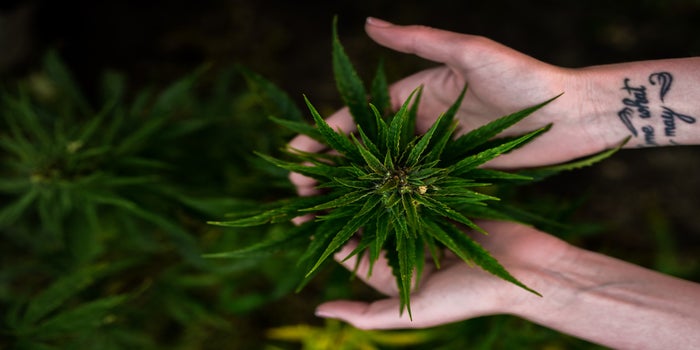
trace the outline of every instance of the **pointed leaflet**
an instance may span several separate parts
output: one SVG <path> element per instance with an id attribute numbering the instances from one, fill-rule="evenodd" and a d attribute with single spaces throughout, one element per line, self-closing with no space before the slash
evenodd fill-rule
<path id="1" fill-rule="evenodd" d="M 514 277 L 494 258 L 480 245 L 469 237 L 462 231 L 453 225 L 448 223 L 444 224 L 436 224 L 443 229 L 446 236 L 439 234 L 434 237 L 439 240 L 445 239 L 444 244 L 451 244 L 456 248 L 452 251 L 465 261 L 472 261 L 486 271 L 502 279 L 512 283 L 536 295 L 541 296 L 538 292 L 528 287 Z"/>
<path id="2" fill-rule="evenodd" d="M 424 152 L 427 148 L 433 136 L 438 129 L 442 121 L 447 116 L 443 113 L 438 119 L 430 128 L 425 134 L 421 136 L 419 140 L 416 144 L 411 150 L 408 156 L 406 163 L 407 167 L 412 167 L 417 164 Z"/>
<path id="3" fill-rule="evenodd" d="M 375 145 L 377 146 L 381 153 L 388 152 L 387 143 L 382 141 L 387 140 L 388 127 L 379 110 L 374 105 L 370 104 L 370 108 L 375 116 L 375 120 L 377 128 L 377 136 Z"/>
<path id="4" fill-rule="evenodd" d="M 402 138 L 405 133 L 405 129 L 409 124 L 410 115 L 408 111 L 414 95 L 422 88 L 414 89 L 401 107 L 393 117 L 389 125 L 387 139 L 386 137 L 387 145 L 387 149 L 397 156 L 397 158 L 401 156 L 403 150 L 401 146 L 402 144 Z"/>
<path id="5" fill-rule="evenodd" d="M 355 143 L 360 154 L 365 161 L 367 165 L 373 171 L 378 174 L 384 174 L 387 170 L 384 165 L 372 152 L 367 149 L 358 141 L 356 139 L 353 134 L 351 137 Z"/>
<path id="6" fill-rule="evenodd" d="M 402 128 L 402 132 L 400 146 L 402 150 L 408 145 L 411 140 L 413 140 L 416 134 L 416 121 L 418 112 L 418 108 L 422 94 L 423 89 L 421 85 L 417 90 L 415 98 L 413 103 L 408 111 L 407 117 Z"/>
<path id="7" fill-rule="evenodd" d="M 270 238 L 263 241 L 244 248 L 232 251 L 215 253 L 204 254 L 203 258 L 244 258 L 258 256 L 275 252 L 281 250 L 288 250 L 290 246 L 298 242 L 306 242 L 308 232 L 313 230 L 319 224 L 314 220 L 308 221 L 301 225 L 294 227 L 286 232 L 284 236 Z"/>
<path id="8" fill-rule="evenodd" d="M 358 162 L 362 159 L 356 148 L 348 138 L 332 129 L 321 116 L 315 108 L 304 95 L 304 99 L 310 111 L 318 129 L 321 135 L 327 144 L 329 146 L 335 150 L 345 155 L 352 160 Z"/>
<path id="9" fill-rule="evenodd" d="M 391 107 L 391 104 L 389 92 L 388 85 L 384 69 L 384 63 L 383 59 L 380 59 L 374 79 L 372 80 L 371 89 L 371 99 L 372 104 L 378 108 L 382 113 L 388 113 Z"/>
<path id="10" fill-rule="evenodd" d="M 356 215 L 351 219 L 347 223 L 335 236 L 313 267 L 307 272 L 307 276 L 313 273 L 325 260 L 329 256 L 349 240 L 352 235 L 368 221 L 372 217 L 376 215 L 376 211 L 372 211 L 381 201 L 381 197 L 377 196 L 370 196 L 370 197 Z"/>
<path id="11" fill-rule="evenodd" d="M 348 107 L 356 123 L 362 127 L 373 140 L 377 136 L 377 131 L 373 116 L 367 105 L 367 93 L 362 81 L 359 77 L 339 40 L 337 28 L 337 16 L 333 20 L 332 60 L 334 75 L 336 82 L 337 88 L 343 100 Z"/>
<path id="12" fill-rule="evenodd" d="M 77 294 L 92 283 L 93 283 L 99 269 L 95 267 L 91 267 L 60 278 L 33 298 L 22 318 L 22 324 L 27 326 L 37 322 L 61 306 L 66 301 Z"/>
<path id="13" fill-rule="evenodd" d="M 425 209 L 429 210 L 437 214 L 456 221 L 461 223 L 479 232 L 486 233 L 473 222 L 462 214 L 451 208 L 442 202 L 434 199 L 428 196 L 416 196 L 415 198 L 419 203 L 423 205 Z"/>
<path id="14" fill-rule="evenodd" d="M 519 137 L 514 140 L 505 143 L 497 147 L 489 149 L 463 159 L 449 167 L 450 174 L 457 176 L 462 174 L 502 154 L 507 152 L 532 139 L 549 130 L 551 124 L 543 128 L 531 132 Z"/>
<path id="15" fill-rule="evenodd" d="M 400 313 L 402 313 L 404 308 L 405 307 L 411 320 L 412 320 L 412 315 L 410 303 L 410 299 L 412 280 L 414 268 L 416 265 L 416 240 L 411 238 L 404 234 L 397 234 L 396 240 L 397 240 L 396 250 L 398 255 L 399 276 L 400 276 L 398 285 L 400 300 Z"/>
<path id="16" fill-rule="evenodd" d="M 491 139 L 504 130 L 520 121 L 534 112 L 548 104 L 560 96 L 560 94 L 546 101 L 534 106 L 524 109 L 512 114 L 499 118 L 468 133 L 463 135 L 453 142 L 446 151 L 446 158 L 460 158 L 467 154 L 468 151 L 473 149 L 478 146 Z"/>
<path id="17" fill-rule="evenodd" d="M 317 141 L 323 142 L 323 138 L 317 129 L 310 125 L 304 122 L 288 120 L 275 117 L 270 117 L 271 120 L 276 123 L 296 133 L 305 135 Z"/>
<path id="18" fill-rule="evenodd" d="M 555 175 L 563 171 L 568 171 L 590 166 L 611 156 L 622 148 L 628 141 L 630 137 L 626 137 L 619 145 L 614 148 L 600 152 L 591 156 L 578 160 L 563 164 L 530 169 L 519 171 L 516 175 L 523 176 L 531 181 L 540 181 L 547 177 Z"/>

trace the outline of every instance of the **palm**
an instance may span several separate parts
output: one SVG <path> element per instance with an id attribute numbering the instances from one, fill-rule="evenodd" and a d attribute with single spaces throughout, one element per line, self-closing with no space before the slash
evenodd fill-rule
<path id="1" fill-rule="evenodd" d="M 397 311 L 399 302 L 398 294 L 392 270 L 385 260 L 377 261 L 370 276 L 368 258 L 363 259 L 358 265 L 354 257 L 344 261 L 344 259 L 355 247 L 348 244 L 336 256 L 346 268 L 352 270 L 357 266 L 357 275 L 366 283 L 390 298 L 368 303 L 349 301 L 335 301 L 319 306 L 318 313 L 325 316 L 341 318 L 361 328 L 422 328 L 483 315 L 499 313 L 509 305 L 521 303 L 524 299 L 537 297 L 476 267 L 470 266 L 458 258 L 448 255 L 441 263 L 441 268 L 437 269 L 430 264 L 426 264 L 420 285 L 411 298 L 413 313 L 413 321 L 405 314 L 400 317 Z M 514 223 L 500 222 L 484 222 L 479 225 L 493 234 L 475 237 L 488 250 L 509 270 L 518 278 L 523 279 L 526 284 L 532 284 L 537 290 L 537 281 L 527 281 L 533 272 L 544 269 L 554 263 L 558 259 L 565 259 L 570 250 L 565 242 L 529 227 Z"/>

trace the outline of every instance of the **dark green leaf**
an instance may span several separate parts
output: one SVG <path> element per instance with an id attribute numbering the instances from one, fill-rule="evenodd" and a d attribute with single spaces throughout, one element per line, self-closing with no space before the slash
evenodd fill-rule
<path id="1" fill-rule="evenodd" d="M 344 102 L 348 107 L 356 123 L 362 127 L 368 135 L 372 138 L 376 137 L 377 133 L 376 125 L 372 114 L 368 107 L 367 93 L 363 83 L 356 72 L 339 39 L 337 28 L 337 17 L 334 17 L 333 24 L 332 58 L 334 75 L 336 82 L 337 88 Z"/>
<path id="2" fill-rule="evenodd" d="M 473 149 L 494 137 L 504 130 L 520 121 L 534 112 L 550 103 L 562 94 L 534 106 L 524 109 L 512 114 L 499 118 L 468 133 L 461 136 L 451 144 L 449 150 L 446 150 L 447 157 L 452 158 L 460 157 L 468 153 L 468 151 Z"/>

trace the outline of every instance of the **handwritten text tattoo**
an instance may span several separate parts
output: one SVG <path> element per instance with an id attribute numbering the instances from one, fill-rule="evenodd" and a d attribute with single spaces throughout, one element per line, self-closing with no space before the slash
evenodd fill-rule
<path id="1" fill-rule="evenodd" d="M 624 91 L 624 96 L 621 102 L 624 106 L 617 114 L 620 120 L 630 132 L 633 137 L 637 139 L 639 146 L 675 145 L 679 144 L 676 139 L 680 127 L 687 124 L 692 124 L 696 123 L 696 118 L 676 111 L 670 106 L 666 104 L 665 98 L 671 91 L 673 76 L 668 72 L 656 72 L 649 75 L 647 81 L 640 84 L 626 77 L 620 90 Z"/>

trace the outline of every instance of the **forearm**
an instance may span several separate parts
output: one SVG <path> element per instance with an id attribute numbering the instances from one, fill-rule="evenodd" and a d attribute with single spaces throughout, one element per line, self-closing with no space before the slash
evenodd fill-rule
<path id="1" fill-rule="evenodd" d="M 536 273 L 540 281 L 543 297 L 528 303 L 519 304 L 516 314 L 553 329 L 606 346 L 624 349 L 700 349 L 700 285 L 668 276 L 600 254 L 577 249 L 575 258 Z"/>
<path id="2" fill-rule="evenodd" d="M 575 70 L 575 80 L 582 82 L 583 96 L 589 96 L 580 102 L 583 117 L 594 126 L 593 130 L 603 139 L 608 147 L 612 147 L 628 136 L 632 136 L 626 147 L 649 147 L 682 144 L 700 144 L 700 107 L 700 58 L 691 58 L 645 61 L 591 67 Z"/>

